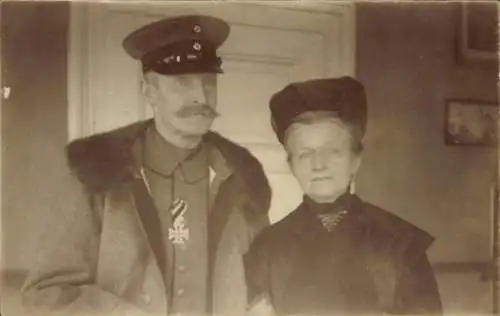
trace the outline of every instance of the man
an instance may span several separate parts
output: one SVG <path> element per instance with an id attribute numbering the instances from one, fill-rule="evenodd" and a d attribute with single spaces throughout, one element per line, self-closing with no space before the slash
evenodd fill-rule
<path id="1" fill-rule="evenodd" d="M 51 248 L 30 273 L 23 288 L 25 303 L 40 314 L 42 310 L 59 311 L 64 315 L 104 313 L 118 315 L 165 314 L 202 315 L 210 314 L 237 315 L 244 310 L 247 296 L 242 257 L 253 238 L 268 222 L 267 212 L 270 204 L 270 188 L 259 162 L 245 149 L 209 130 L 216 115 L 217 74 L 221 72 L 221 60 L 215 52 L 229 34 L 229 26 L 219 19 L 205 16 L 184 16 L 159 21 L 145 26 L 128 35 L 123 42 L 126 52 L 141 62 L 144 76 L 142 92 L 153 109 L 154 119 L 76 141 L 68 145 L 67 152 L 69 165 L 84 195 L 79 196 L 82 201 L 67 209 L 68 215 L 54 222 L 50 241 L 42 246 Z"/>
<path id="2" fill-rule="evenodd" d="M 291 170 L 304 192 L 303 202 L 283 220 L 264 230 L 258 237 L 245 257 L 250 301 L 250 311 L 256 315 L 269 315 L 274 311 L 281 315 L 336 315 L 441 314 L 441 302 L 435 278 L 425 252 L 434 240 L 430 235 L 391 213 L 364 201 L 352 191 L 352 182 L 360 166 L 363 148 L 362 143 L 367 121 L 367 105 L 363 86 L 351 77 L 311 80 L 290 84 L 272 97 L 270 104 L 273 126 L 280 142 L 284 145 Z"/>

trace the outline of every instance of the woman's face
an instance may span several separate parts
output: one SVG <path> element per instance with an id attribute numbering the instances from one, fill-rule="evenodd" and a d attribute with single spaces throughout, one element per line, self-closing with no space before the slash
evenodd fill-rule
<path id="1" fill-rule="evenodd" d="M 305 194 L 318 203 L 325 203 L 332 202 L 346 191 L 360 164 L 360 156 L 352 153 L 351 137 L 346 127 L 340 122 L 333 120 L 323 120 L 309 124 L 295 123 L 289 128 L 285 144 L 289 155 L 289 161 L 291 169 Z"/>

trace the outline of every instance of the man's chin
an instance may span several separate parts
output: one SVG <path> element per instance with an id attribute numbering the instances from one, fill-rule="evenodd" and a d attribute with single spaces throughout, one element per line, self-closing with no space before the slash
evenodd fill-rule
<path id="1" fill-rule="evenodd" d="M 191 117 L 172 122 L 172 127 L 180 134 L 185 137 L 194 137 L 192 138 L 200 137 L 207 133 L 213 125 L 213 120 L 205 118 L 203 119 L 196 119 Z"/>
<path id="2" fill-rule="evenodd" d="M 207 133 L 210 129 L 210 127 L 205 127 L 203 128 L 197 127 L 195 128 L 185 128 L 179 129 L 179 130 L 184 137 L 189 138 L 197 138 L 201 137 Z"/>

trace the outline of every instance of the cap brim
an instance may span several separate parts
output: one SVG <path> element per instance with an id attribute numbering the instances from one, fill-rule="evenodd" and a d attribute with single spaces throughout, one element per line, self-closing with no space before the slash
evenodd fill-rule
<path id="1" fill-rule="evenodd" d="M 151 68 L 150 70 L 160 74 L 169 75 L 183 74 L 196 73 L 214 73 L 219 74 L 224 73 L 223 69 L 218 65 L 202 65 L 204 66 L 196 65 L 184 64 L 173 67 L 163 68 Z"/>

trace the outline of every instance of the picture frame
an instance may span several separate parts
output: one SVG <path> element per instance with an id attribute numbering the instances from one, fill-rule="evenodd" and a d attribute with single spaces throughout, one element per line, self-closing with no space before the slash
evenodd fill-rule
<path id="1" fill-rule="evenodd" d="M 466 146 L 473 146 L 496 147 L 498 144 L 498 126 L 499 110 L 498 103 L 477 100 L 461 99 L 447 99 L 445 109 L 445 142 L 447 145 Z"/>
<path id="2" fill-rule="evenodd" d="M 465 1 L 457 4 L 457 23 L 456 27 L 457 61 L 458 64 L 472 64 L 495 65 L 499 59 L 499 36 L 498 32 L 499 28 L 499 18 L 498 11 L 499 7 L 496 1 L 482 2 Z"/>
<path id="3" fill-rule="evenodd" d="M 490 189 L 491 205 L 491 217 L 492 221 L 491 230 L 491 262 L 489 266 L 489 280 L 491 280 L 492 292 L 493 313 L 498 314 L 500 310 L 500 271 L 500 224 L 499 203 L 500 193 L 497 181 L 491 185 Z"/>

